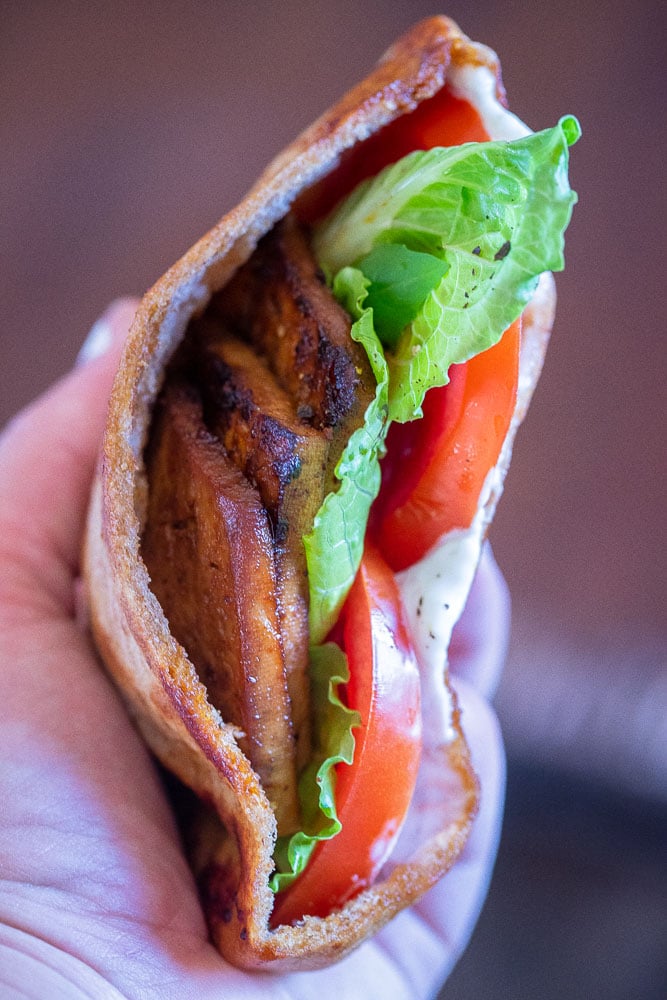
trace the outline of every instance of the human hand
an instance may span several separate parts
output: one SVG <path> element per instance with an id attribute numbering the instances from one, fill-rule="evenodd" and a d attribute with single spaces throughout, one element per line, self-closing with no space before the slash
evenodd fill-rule
<path id="1" fill-rule="evenodd" d="M 3 997 L 186 998 L 309 998 L 315 995 L 412 1000 L 433 995 L 467 942 L 486 891 L 497 844 L 504 787 L 504 759 L 496 719 L 487 702 L 497 683 L 505 651 L 509 615 L 505 585 L 487 549 L 468 606 L 453 638 L 451 660 L 463 710 L 464 725 L 482 788 L 481 809 L 463 856 L 449 875 L 417 904 L 342 962 L 327 970 L 283 976 L 244 973 L 229 966 L 210 945 L 195 888 L 156 769 L 97 660 L 77 614 L 78 562 L 85 513 L 113 375 L 136 302 L 122 299 L 96 325 L 97 336 L 74 371 L 9 424 L 0 439 L 0 697 L 4 715 L 0 771 L 0 981 Z"/>

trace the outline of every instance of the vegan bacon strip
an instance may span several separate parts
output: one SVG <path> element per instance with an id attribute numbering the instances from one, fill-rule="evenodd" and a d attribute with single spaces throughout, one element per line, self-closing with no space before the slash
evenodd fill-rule
<path id="1" fill-rule="evenodd" d="M 244 734 L 241 740 L 275 810 L 280 835 L 297 829 L 296 772 L 309 760 L 308 583 L 303 539 L 333 482 L 333 470 L 344 444 L 359 423 L 375 389 L 366 354 L 350 337 L 350 321 L 319 276 L 304 232 L 289 218 L 262 240 L 251 258 L 202 316 L 191 323 L 161 397 L 147 453 L 149 504 L 142 551 L 156 593 L 176 636 L 187 651 L 218 710 Z"/>

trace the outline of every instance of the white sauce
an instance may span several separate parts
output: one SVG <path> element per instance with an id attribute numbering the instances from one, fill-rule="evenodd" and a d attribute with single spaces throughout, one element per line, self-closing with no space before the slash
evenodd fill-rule
<path id="1" fill-rule="evenodd" d="M 447 664 L 447 653 L 453 629 L 464 608 L 480 557 L 486 526 L 502 488 L 502 476 L 497 466 L 488 473 L 480 497 L 477 512 L 470 528 L 452 530 L 444 535 L 421 561 L 397 575 L 409 630 L 412 636 L 421 676 L 424 733 L 429 735 L 429 743 L 434 744 L 453 739 L 451 695 L 443 680 Z M 467 66 L 452 73 L 448 81 L 455 95 L 468 101 L 479 113 L 487 133 L 494 140 L 510 140 L 530 134 L 530 129 L 498 102 L 495 91 L 496 81 L 493 72 L 485 66 Z"/>
<path id="2" fill-rule="evenodd" d="M 454 737 L 451 722 L 452 707 L 450 694 L 443 681 L 452 631 L 464 608 L 480 557 L 488 516 L 488 506 L 503 488 L 498 467 L 493 467 L 487 476 L 480 498 L 478 509 L 470 528 L 448 531 L 419 562 L 396 576 L 420 671 L 422 710 L 425 733 L 440 734 L 447 742 Z"/>
<path id="3" fill-rule="evenodd" d="M 491 140 L 513 140 L 530 134 L 531 130 L 518 118 L 498 102 L 496 95 L 496 80 L 492 71 L 487 66 L 467 66 L 454 69 L 448 79 L 451 90 L 457 96 L 469 102 L 479 113 L 486 131 Z"/>

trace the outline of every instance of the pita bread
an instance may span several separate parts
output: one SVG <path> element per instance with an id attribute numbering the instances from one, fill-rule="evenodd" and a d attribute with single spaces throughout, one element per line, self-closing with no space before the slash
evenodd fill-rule
<path id="1" fill-rule="evenodd" d="M 268 927 L 273 897 L 269 888 L 276 823 L 264 791 L 237 741 L 237 733 L 208 702 L 207 693 L 184 649 L 171 636 L 165 615 L 152 592 L 140 546 L 148 499 L 143 457 L 152 411 L 166 367 L 188 324 L 252 252 L 261 236 L 286 214 L 298 196 L 335 168 L 344 152 L 441 89 L 450 75 L 464 67 L 486 67 L 494 75 L 496 100 L 505 104 L 497 57 L 487 48 L 470 42 L 452 21 L 438 16 L 417 25 L 388 51 L 375 70 L 274 160 L 246 198 L 175 264 L 144 297 L 134 321 L 113 389 L 100 466 L 92 497 L 85 550 L 85 572 L 93 635 L 105 665 L 121 691 L 141 733 L 157 757 L 206 804 L 191 831 L 193 862 L 213 940 L 227 960 L 246 968 L 298 969 L 319 967 L 338 960 L 420 896 L 452 867 L 466 840 L 477 809 L 478 789 L 454 698 L 449 740 L 428 739 L 415 797 L 397 854 L 376 883 L 326 919 L 307 917 L 297 926 Z M 501 457 L 499 483 L 507 466 L 513 435 L 524 413 L 537 378 L 553 316 L 553 285 L 546 278 L 525 318 L 519 398 L 510 437 Z M 486 520 L 490 520 L 499 488 L 487 503 Z"/>

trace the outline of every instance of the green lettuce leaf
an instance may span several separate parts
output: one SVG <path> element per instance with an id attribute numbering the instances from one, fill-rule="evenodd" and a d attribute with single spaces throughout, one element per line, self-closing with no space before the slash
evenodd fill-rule
<path id="1" fill-rule="evenodd" d="M 374 325 L 383 346 L 390 348 L 395 346 L 402 331 L 416 316 L 430 292 L 438 287 L 449 267 L 447 262 L 431 254 L 411 250 L 402 244 L 384 244 L 380 243 L 359 262 L 359 270 L 370 280 L 364 306 L 372 309 Z"/>
<path id="2" fill-rule="evenodd" d="M 557 127 L 510 143 L 485 145 L 454 169 L 454 176 L 468 175 L 467 186 L 461 186 L 459 199 L 454 198 L 455 214 L 440 251 L 450 266 L 441 283 L 431 292 L 411 324 L 405 328 L 390 361 L 390 419 L 403 422 L 418 417 L 426 390 L 447 383 L 449 365 L 463 362 L 494 345 L 532 298 L 541 272 L 562 270 L 564 235 L 576 198 L 567 181 L 568 145 L 580 135 L 574 119 L 563 119 Z M 409 231 L 418 231 L 426 213 L 431 220 L 436 194 L 433 188 L 404 206 L 400 223 Z M 492 183 L 497 178 L 502 195 L 493 206 L 483 185 Z M 504 160 L 496 161 L 504 146 Z M 446 196 L 451 196 L 449 175 Z"/>
<path id="3" fill-rule="evenodd" d="M 450 242 L 467 238 L 471 250 L 477 245 L 475 237 L 480 234 L 498 250 L 506 240 L 506 214 L 528 210 L 530 197 L 534 206 L 547 210 L 541 228 L 546 231 L 553 220 L 551 198 L 566 202 L 570 209 L 575 200 L 567 182 L 568 147 L 580 137 L 580 126 L 575 118 L 567 115 L 555 127 L 516 140 L 465 144 L 452 147 L 438 147 L 410 154 L 359 185 L 314 232 L 313 249 L 320 264 L 330 276 L 362 259 L 379 242 L 402 243 L 414 250 L 441 254 Z M 552 263 L 547 262 L 542 270 L 557 269 L 559 257 Z"/>
<path id="4" fill-rule="evenodd" d="M 338 490 L 329 494 L 315 517 L 313 529 L 304 539 L 309 577 L 310 602 L 309 621 L 311 644 L 322 643 L 336 620 L 345 597 L 355 577 L 362 555 L 368 511 L 380 488 L 379 457 L 383 449 L 388 425 L 388 368 L 382 347 L 374 329 L 372 311 L 361 305 L 367 293 L 368 282 L 360 271 L 353 268 L 343 268 L 334 281 L 334 294 L 355 321 L 351 331 L 351 336 L 365 347 L 377 384 L 375 397 L 367 409 L 363 425 L 355 431 L 342 454 L 335 471 L 340 483 Z"/>
<path id="5" fill-rule="evenodd" d="M 312 760 L 299 779 L 299 795 L 302 809 L 303 829 L 292 835 L 279 838 L 274 855 L 276 869 L 270 881 L 272 891 L 277 892 L 287 888 L 305 868 L 317 843 L 335 836 L 341 829 L 335 806 L 335 765 L 341 763 L 352 764 L 354 749 L 352 728 L 360 724 L 359 714 L 347 708 L 339 699 L 337 689 L 350 678 L 346 656 L 334 642 L 311 649 L 311 686 L 314 752 Z"/>

